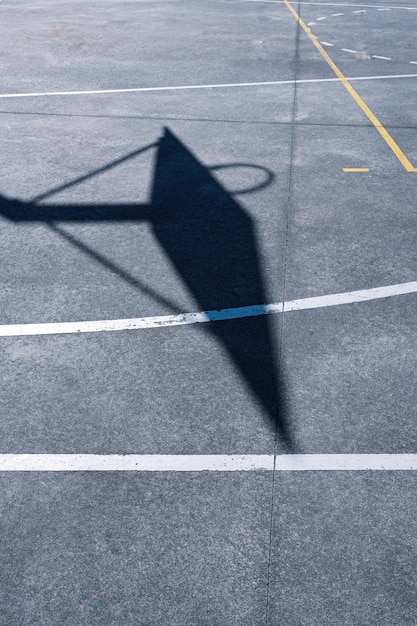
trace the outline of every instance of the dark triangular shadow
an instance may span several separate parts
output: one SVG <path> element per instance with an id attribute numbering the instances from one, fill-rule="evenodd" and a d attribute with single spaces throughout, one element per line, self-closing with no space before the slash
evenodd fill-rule
<path id="1" fill-rule="evenodd" d="M 153 180 L 150 220 L 156 237 L 174 266 L 203 310 L 233 308 L 267 303 L 253 222 L 249 215 L 171 131 L 166 129 L 159 144 Z M 221 341 L 242 376 L 268 415 L 277 426 L 284 442 L 291 444 L 280 395 L 276 361 L 277 347 L 272 340 L 268 316 L 258 317 L 217 322 L 203 326 Z"/>

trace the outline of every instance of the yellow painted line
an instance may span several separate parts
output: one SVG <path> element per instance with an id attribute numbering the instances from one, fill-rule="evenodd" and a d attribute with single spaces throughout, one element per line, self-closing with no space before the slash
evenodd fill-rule
<path id="1" fill-rule="evenodd" d="M 343 171 L 346 172 L 368 172 L 370 171 L 369 168 L 343 168 Z"/>
<path id="2" fill-rule="evenodd" d="M 364 101 L 348 81 L 336 64 L 332 60 L 326 51 L 318 41 L 312 34 L 310 29 L 304 22 L 299 15 L 291 5 L 288 0 L 281 0 L 286 6 L 309 37 L 312 42 L 330 66 L 336 75 L 379 133 L 391 149 L 408 173 L 409 172 L 417 172 L 417 168 L 413 166 L 407 157 L 389 133 L 370 109 Z"/>

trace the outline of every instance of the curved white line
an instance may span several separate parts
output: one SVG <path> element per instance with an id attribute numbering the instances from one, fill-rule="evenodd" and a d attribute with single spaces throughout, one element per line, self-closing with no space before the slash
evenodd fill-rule
<path id="1" fill-rule="evenodd" d="M 294 300 L 281 303 L 251 306 L 173 315 L 107 320 L 51 323 L 0 325 L 0 336 L 7 337 L 60 334 L 70 334 L 130 330 L 134 330 L 212 322 L 271 314 L 355 303 L 408 294 L 417 292 L 417 281 L 388 286 Z"/>

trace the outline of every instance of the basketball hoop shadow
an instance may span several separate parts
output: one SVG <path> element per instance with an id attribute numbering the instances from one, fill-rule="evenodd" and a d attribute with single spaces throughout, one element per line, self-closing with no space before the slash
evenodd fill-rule
<path id="1" fill-rule="evenodd" d="M 0 197 L 0 214 L 15 222 L 45 222 L 56 232 L 119 275 L 143 290 L 141 282 L 58 226 L 56 222 L 147 221 L 157 241 L 199 305 L 205 311 L 265 304 L 267 301 L 253 222 L 250 216 L 197 158 L 169 129 L 165 128 L 163 136 L 158 143 L 147 146 L 103 168 L 36 198 L 33 202 L 27 203 Z M 290 432 L 283 405 L 278 377 L 278 347 L 273 340 L 268 315 L 212 322 L 201 326 L 220 341 L 243 380 L 276 428 L 282 442 L 287 447 L 292 448 Z M 83 181 L 151 148 L 157 149 L 153 175 L 151 201 L 147 204 L 77 205 L 45 205 L 37 203 L 65 188 Z M 146 287 L 148 294 L 179 312 L 175 305 L 151 288 Z"/>

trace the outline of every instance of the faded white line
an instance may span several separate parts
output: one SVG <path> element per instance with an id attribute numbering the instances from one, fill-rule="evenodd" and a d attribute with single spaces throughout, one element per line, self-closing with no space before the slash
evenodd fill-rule
<path id="1" fill-rule="evenodd" d="M 335 45 L 333 44 L 328 42 L 322 41 L 320 43 L 325 46 L 332 47 Z"/>
<path id="2" fill-rule="evenodd" d="M 413 293 L 417 293 L 417 281 L 395 285 L 294 300 L 283 303 L 277 303 L 265 305 L 257 305 L 175 315 L 91 321 L 26 324 L 0 325 L 0 336 L 7 337 L 61 334 L 69 334 L 134 330 L 205 323 L 259 316 L 264 315 L 357 303 Z"/>
<path id="3" fill-rule="evenodd" d="M 0 472 L 100 472 L 109 471 L 150 472 L 228 472 L 273 471 L 291 472 L 298 471 L 404 471 L 417 470 L 417 454 L 308 454 L 274 455 L 105 455 L 83 454 L 0 454 Z"/>
<path id="4" fill-rule="evenodd" d="M 291 3 L 294 4 L 317 6 L 327 6 L 354 7 L 379 8 L 383 10 L 399 9 L 400 10 L 410 10 L 412 11 L 417 10 L 417 7 L 397 6 L 388 6 L 368 4 L 352 4 L 344 3 L 310 2 L 300 1 L 296 0 L 291 0 Z M 250 0 L 255 1 L 282 2 L 282 0 Z"/>
<path id="5" fill-rule="evenodd" d="M 154 87 L 144 87 L 120 89 L 89 90 L 79 91 L 28 92 L 26 93 L 10 93 L 0 94 L 0 99 L 26 98 L 49 97 L 81 96 L 86 95 L 96 95 L 153 92 L 184 90 L 194 90 L 253 87 L 274 86 L 301 84 L 335 82 L 340 82 L 339 78 L 317 78 L 315 79 L 295 79 L 272 81 L 241 83 L 207 84 Z M 350 81 L 358 80 L 357 81 L 386 79 L 401 78 L 412 78 L 417 77 L 417 74 L 400 74 L 398 75 L 386 75 L 346 77 Z"/>
<path id="6" fill-rule="evenodd" d="M 372 58 L 383 60 L 392 60 L 392 58 L 383 56 L 376 55 L 372 55 L 371 54 Z"/>
<path id="7" fill-rule="evenodd" d="M 386 10 L 397 9 L 402 10 L 417 11 L 417 7 L 395 6 L 386 7 L 382 7 L 382 5 L 358 4 L 337 3 L 317 2 L 305 2 L 296 0 L 291 0 L 291 4 L 303 5 L 316 6 L 324 6 L 329 7 L 333 6 L 342 7 L 355 7 L 359 6 L 369 8 L 377 8 L 381 7 L 380 10 Z M 246 2 L 263 3 L 271 3 L 282 4 L 282 0 L 242 0 Z"/>
<path id="8" fill-rule="evenodd" d="M 219 89 L 226 88 L 249 87 L 266 86 L 286 84 L 294 84 L 295 80 L 284 80 L 280 81 L 247 82 L 237 83 L 211 84 L 189 85 L 165 86 L 112 89 L 91 90 L 69 91 L 38 92 L 24 93 L 0 94 L 0 99 L 14 98 L 37 97 L 62 96 L 90 95 L 113 94 L 135 93 L 156 92 L 184 90 Z"/>
<path id="9" fill-rule="evenodd" d="M 342 51 L 354 54 L 357 54 L 358 52 L 358 51 L 350 49 L 345 48 L 341 48 Z"/>
<path id="10" fill-rule="evenodd" d="M 417 61 L 409 61 L 410 64 L 417 64 Z"/>
<path id="11" fill-rule="evenodd" d="M 385 79 L 406 78 L 413 78 L 417 77 L 417 75 L 415 74 L 405 74 L 401 75 L 390 75 L 378 76 L 356 77 L 351 77 L 347 78 L 348 81 L 373 80 Z M 340 79 L 335 79 L 338 80 Z"/>

